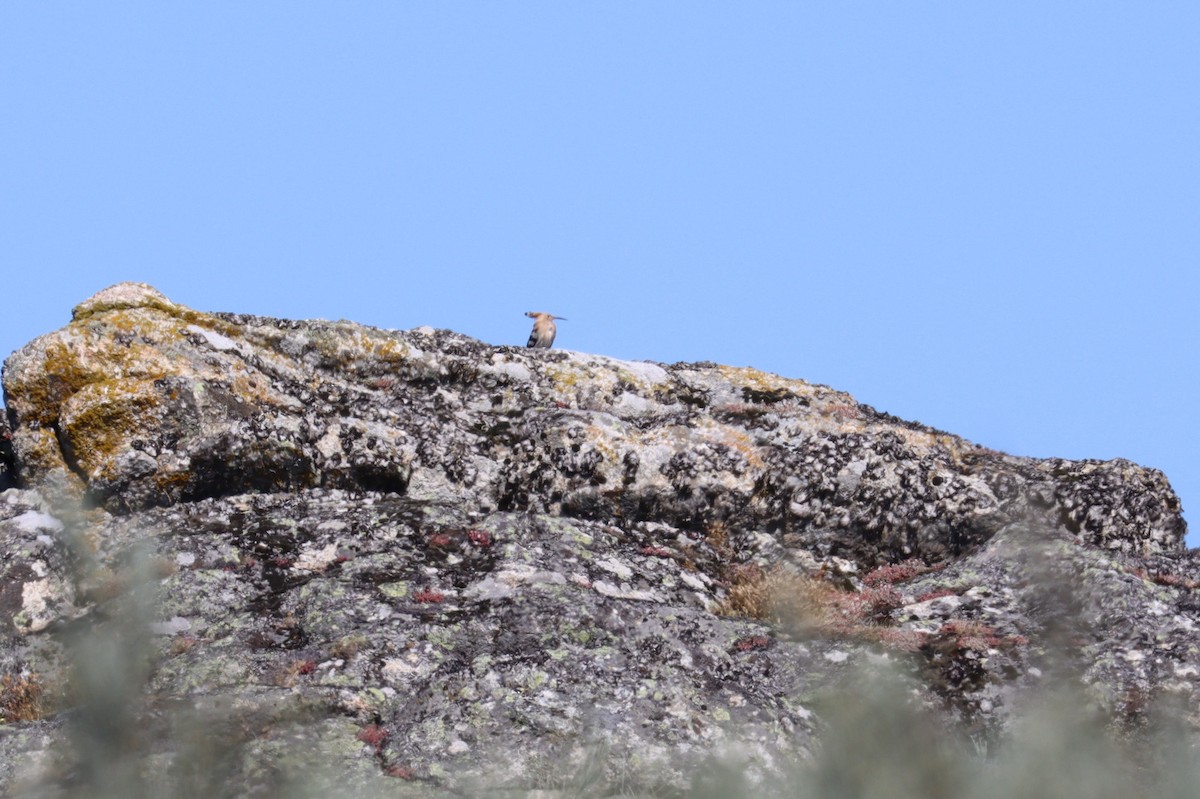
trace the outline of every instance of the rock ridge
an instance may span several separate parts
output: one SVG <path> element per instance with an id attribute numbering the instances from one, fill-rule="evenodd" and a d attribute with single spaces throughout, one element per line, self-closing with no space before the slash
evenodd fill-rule
<path id="1" fill-rule="evenodd" d="M 5 362 L 0 490 L 0 538 L 9 557 L 0 566 L 0 675 L 52 675 L 66 668 L 62 634 L 109 606 L 130 552 L 149 544 L 162 568 L 152 639 L 161 661 L 145 689 L 180 702 L 232 693 L 265 730 L 310 729 L 306 741 L 365 785 L 407 774 L 456 791 L 486 773 L 492 784 L 534 787 L 555 762 L 579 760 L 581 739 L 604 744 L 609 772 L 639 759 L 676 786 L 713 751 L 736 751 L 763 774 L 819 744 L 811 696 L 844 680 L 851 664 L 882 656 L 904 665 L 926 699 L 969 735 L 987 742 L 1005 734 L 1013 708 L 1060 656 L 1066 628 L 1079 678 L 1112 714 L 1138 714 L 1128 697 L 1172 693 L 1195 708 L 1200 666 L 1196 570 L 1178 500 L 1162 473 L 1128 462 L 1017 458 L 873 409 L 834 389 L 739 367 L 622 361 L 588 353 L 493 346 L 444 329 L 385 330 L 349 323 L 194 311 L 144 284 L 122 283 L 79 303 L 69 324 L 26 345 Z M 0 724 L 0 789 L 31 776 L 42 749 Z M 286 761 L 295 753 L 268 734 L 238 744 Z M 47 746 L 55 737 L 53 718 L 23 721 Z M 80 571 L 80 535 L 93 565 Z"/>

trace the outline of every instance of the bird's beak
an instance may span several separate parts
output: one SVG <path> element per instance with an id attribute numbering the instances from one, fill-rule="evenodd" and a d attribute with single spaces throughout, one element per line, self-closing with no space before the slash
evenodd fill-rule
<path id="1" fill-rule="evenodd" d="M 555 316 L 551 318 L 558 320 L 568 321 L 567 320 L 565 317 Z"/>

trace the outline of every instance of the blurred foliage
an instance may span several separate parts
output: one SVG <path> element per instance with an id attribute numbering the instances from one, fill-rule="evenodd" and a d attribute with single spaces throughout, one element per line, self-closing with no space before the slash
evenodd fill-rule
<path id="1" fill-rule="evenodd" d="M 1200 797 L 1200 768 L 1188 743 L 1196 737 L 1179 712 L 1148 706 L 1134 733 L 1099 712 L 1080 690 L 1064 687 L 1024 699 L 1008 732 L 987 753 L 921 700 L 920 685 L 889 667 L 898 660 L 881 657 L 878 665 L 846 676 L 840 687 L 807 702 L 821 721 L 820 744 L 803 762 L 773 764 L 773 771 L 715 755 L 686 788 L 621 762 L 604 744 L 575 743 L 588 753 L 576 766 L 551 766 L 531 776 L 526 789 L 479 784 L 473 794 L 528 799 L 608 797 L 788 797 L 822 799 L 1007 799 L 1011 797 L 1117 799 L 1152 790 L 1158 799 Z M 122 562 L 121 590 L 100 600 L 70 636 L 72 667 L 58 719 L 68 732 L 69 746 L 58 752 L 41 785 L 23 785 L 15 795 L 50 799 L 121 799 L 238 797 L 413 797 L 465 795 L 406 773 L 385 773 L 365 743 L 340 760 L 329 760 L 316 738 L 288 732 L 328 718 L 328 708 L 285 708 L 267 717 L 238 706 L 243 697 L 227 697 L 228 702 L 150 696 L 149 689 L 160 648 L 151 637 L 160 568 L 149 551 L 136 550 Z M 727 611 L 796 622 L 807 630 L 838 631 L 830 616 L 841 594 L 823 584 L 775 571 L 742 582 Z M 3 685 L 8 722 L 44 718 L 38 687 L 33 679 L 20 686 L 11 680 Z M 82 574 L 90 570 L 85 548 L 76 541 L 74 550 Z"/>

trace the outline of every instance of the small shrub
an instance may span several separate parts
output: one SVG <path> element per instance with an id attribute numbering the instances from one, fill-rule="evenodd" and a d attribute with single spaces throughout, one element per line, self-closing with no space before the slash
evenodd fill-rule
<path id="1" fill-rule="evenodd" d="M 839 593 L 836 589 L 820 580 L 781 569 L 764 572 L 756 567 L 744 567 L 734 572 L 733 585 L 727 597 L 717 609 L 718 614 L 752 618 L 782 625 L 808 627 L 827 627 L 834 609 L 834 595 Z"/>
<path id="2" fill-rule="evenodd" d="M 780 569 L 765 571 L 753 566 L 734 571 L 730 593 L 717 609 L 718 614 L 748 617 L 775 624 L 789 634 L 804 636 L 824 636 L 866 641 L 905 651 L 914 651 L 920 648 L 928 636 L 915 631 L 897 629 L 888 625 L 890 612 L 904 604 L 904 599 L 898 590 L 887 584 L 869 586 L 858 592 L 842 590 L 820 579 Z"/>
<path id="3" fill-rule="evenodd" d="M 904 605 L 904 599 L 900 592 L 890 585 L 869 586 L 856 593 L 846 593 L 836 598 L 835 603 L 841 607 L 849 618 L 862 620 L 883 621 L 893 610 Z"/>

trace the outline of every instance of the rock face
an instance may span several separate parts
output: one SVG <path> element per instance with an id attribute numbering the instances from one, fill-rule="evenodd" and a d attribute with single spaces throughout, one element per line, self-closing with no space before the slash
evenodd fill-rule
<path id="1" fill-rule="evenodd" d="M 0 413 L 0 492 L 15 486 L 14 463 L 14 453 L 11 441 L 11 434 L 9 430 L 6 416 Z"/>
<path id="2" fill-rule="evenodd" d="M 68 327 L 33 341 L 6 361 L 3 380 L 9 427 L 0 478 L 21 486 L 0 495 L 0 672 L 11 686 L 66 684 L 67 634 L 118 616 L 128 592 L 131 551 L 150 548 L 159 598 L 138 626 L 156 657 L 143 687 L 154 700 L 195 709 L 226 697 L 243 723 L 229 780 L 276 788 L 293 761 L 335 766 L 339 784 L 384 790 L 553 785 L 563 772 L 599 759 L 603 779 L 681 784 L 717 753 L 765 774 L 819 745 L 819 717 L 808 705 L 865 659 L 892 659 L 963 734 L 985 743 L 1004 735 L 1012 710 L 1051 671 L 1072 671 L 1116 718 L 1131 719 L 1164 692 L 1197 708 L 1197 578 L 1177 498 L 1161 473 L 1127 463 L 1014 458 L 881 413 L 830 388 L 710 363 L 664 365 L 569 352 L 491 346 L 445 330 L 386 331 L 345 322 L 295 321 L 190 310 L 142 284 L 120 284 L 79 304 Z M 0 725 L 0 789 L 45 778 L 62 735 L 59 713 Z M 166 732 L 146 747 L 146 763 L 178 753 L 178 741 Z M 269 775 L 252 767 L 264 757 L 279 765 Z"/>

